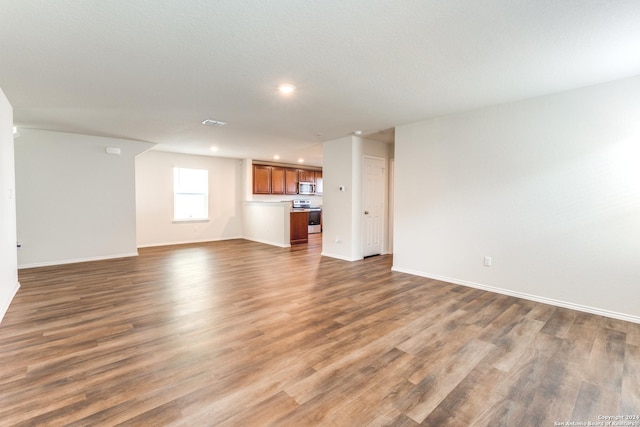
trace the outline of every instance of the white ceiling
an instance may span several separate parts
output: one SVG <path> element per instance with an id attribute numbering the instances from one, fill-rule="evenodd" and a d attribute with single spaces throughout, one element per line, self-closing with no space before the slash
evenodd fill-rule
<path id="1" fill-rule="evenodd" d="M 321 143 L 361 130 L 371 133 L 414 121 L 608 81 L 640 74 L 640 0 L 316 0 L 149 0 L 117 1 L 93 0 L 0 0 L 0 85 L 14 107 L 15 123 L 20 126 L 156 142 L 159 149 L 211 155 L 210 145 L 219 146 L 218 156 L 265 159 L 279 153 L 282 161 L 294 162 L 301 156 L 310 164 L 321 165 Z M 284 81 L 299 87 L 294 96 L 280 97 L 275 88 Z M 207 127 L 200 124 L 206 117 L 227 122 L 226 127 Z"/>

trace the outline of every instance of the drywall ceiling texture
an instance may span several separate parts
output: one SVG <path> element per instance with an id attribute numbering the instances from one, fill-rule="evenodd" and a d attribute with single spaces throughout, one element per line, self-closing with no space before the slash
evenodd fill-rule
<path id="1" fill-rule="evenodd" d="M 395 213 L 394 269 L 479 287 L 640 322 L 640 270 L 638 266 L 640 241 L 640 76 L 610 83 L 448 117 L 401 126 L 396 129 Z M 492 267 L 483 266 L 485 256 L 492 257 Z"/>
<path id="2" fill-rule="evenodd" d="M 266 1 L 262 0 L 185 0 L 114 2 L 81 2 L 73 0 L 4 0 L 0 17 L 0 56 L 3 60 L 0 83 L 13 105 L 18 126 L 153 142 L 161 149 L 229 157 L 268 159 L 275 153 L 289 163 L 303 156 L 311 164 L 321 164 L 322 142 L 339 139 L 360 128 L 367 133 L 425 119 L 599 83 L 640 74 L 640 2 L 624 0 L 566 2 L 554 0 L 521 1 L 415 0 L 392 2 L 385 0 Z M 275 86 L 286 81 L 299 87 L 293 97 L 278 97 Z M 221 128 L 204 127 L 199 123 L 208 117 L 229 123 Z M 209 150 L 211 144 L 220 148 L 215 154 Z"/>

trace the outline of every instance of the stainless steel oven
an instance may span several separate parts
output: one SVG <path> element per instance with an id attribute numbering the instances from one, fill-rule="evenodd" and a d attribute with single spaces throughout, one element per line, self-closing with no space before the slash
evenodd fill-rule
<path id="1" fill-rule="evenodd" d="M 309 208 L 308 216 L 309 220 L 308 230 L 308 234 L 321 233 L 322 229 L 322 225 L 321 216 L 322 215 L 321 208 L 317 207 Z"/>
<path id="2" fill-rule="evenodd" d="M 292 207 L 297 210 L 302 210 L 308 213 L 308 234 L 321 233 L 322 231 L 322 211 L 321 207 L 317 206 L 311 206 L 310 200 L 306 199 L 298 199 L 292 201 Z"/>

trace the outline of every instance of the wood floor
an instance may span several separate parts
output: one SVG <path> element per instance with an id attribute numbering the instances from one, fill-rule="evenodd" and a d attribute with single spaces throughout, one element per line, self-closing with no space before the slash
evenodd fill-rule
<path id="1" fill-rule="evenodd" d="M 640 415 L 640 325 L 619 321 L 390 271 L 391 256 L 379 256 L 352 263 L 320 256 L 319 235 L 310 244 L 284 249 L 242 240 L 142 249 L 139 257 L 24 270 L 19 273 L 22 286 L 0 326 L 0 426 L 29 425 L 228 426 L 346 426 L 383 425 L 406 426 L 553 426 L 561 423 L 599 421 L 597 416 Z"/>

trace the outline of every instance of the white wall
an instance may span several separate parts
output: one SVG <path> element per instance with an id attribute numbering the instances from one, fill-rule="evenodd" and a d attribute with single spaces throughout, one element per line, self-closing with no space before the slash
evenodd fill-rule
<path id="1" fill-rule="evenodd" d="M 279 202 L 259 202 L 245 201 L 243 209 L 243 238 L 249 240 L 281 247 L 290 247 L 290 214 L 291 204 Z"/>
<path id="2" fill-rule="evenodd" d="M 353 138 L 349 137 L 323 143 L 323 178 L 324 182 L 323 205 L 323 243 L 322 255 L 348 260 L 356 260 L 362 258 L 361 251 L 358 257 L 357 246 L 362 246 L 354 240 L 355 227 L 354 220 L 354 198 L 360 194 L 358 184 L 354 187 L 354 181 L 359 181 L 354 178 L 353 164 L 357 149 L 354 145 Z M 345 187 L 345 191 L 338 190 L 340 186 Z"/>
<path id="3" fill-rule="evenodd" d="M 17 218 L 18 240 L 24 245 L 18 252 L 19 267 L 28 267 L 134 255 L 137 254 L 135 237 L 136 233 L 134 157 L 154 144 L 118 139 L 38 130 L 20 129 L 21 136 L 15 143 Z M 121 155 L 110 155 L 105 153 L 105 147 L 120 147 Z"/>
<path id="4" fill-rule="evenodd" d="M 19 287 L 17 268 L 16 230 L 15 178 L 14 167 L 13 113 L 12 107 L 2 91 L 0 89 L 0 322 L 3 317 Z"/>
<path id="5" fill-rule="evenodd" d="M 396 127 L 395 214 L 394 269 L 479 287 L 640 322 L 640 77 L 438 119 Z M 492 256 L 493 267 L 483 267 L 483 256 Z"/>
<path id="6" fill-rule="evenodd" d="M 242 200 L 247 201 L 253 200 L 253 172 L 252 159 L 243 159 L 241 164 L 242 172 Z"/>
<path id="7" fill-rule="evenodd" d="M 350 136 L 337 140 L 325 142 L 323 146 L 323 175 L 324 183 L 323 206 L 323 255 L 351 261 L 362 259 L 363 255 L 363 236 L 362 181 L 364 155 L 385 158 L 385 167 L 388 171 L 388 161 L 390 154 L 390 145 L 380 142 L 354 136 Z M 388 223 L 388 214 L 385 212 L 385 225 Z M 385 240 L 388 240 L 388 232 L 385 226 Z M 338 190 L 341 186 L 345 187 L 345 191 Z M 384 251 L 389 250 L 386 242 Z M 385 187 L 385 198 L 388 193 Z"/>
<path id="8" fill-rule="evenodd" d="M 141 154 L 136 160 L 136 196 L 137 242 L 139 247 L 230 239 L 242 237 L 242 207 L 241 203 L 243 191 L 242 160 L 162 152 L 152 150 Z M 173 222 L 173 166 L 208 170 L 209 182 L 209 221 L 189 222 Z"/>

